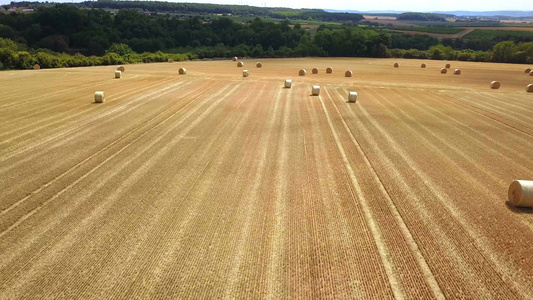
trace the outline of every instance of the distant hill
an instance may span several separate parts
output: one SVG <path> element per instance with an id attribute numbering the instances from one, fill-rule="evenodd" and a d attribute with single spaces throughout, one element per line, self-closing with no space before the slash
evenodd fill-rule
<path id="1" fill-rule="evenodd" d="M 146 13 L 170 13 L 186 15 L 204 15 L 208 14 L 219 15 L 269 17 L 277 19 L 310 20 L 328 22 L 357 22 L 364 19 L 362 15 L 352 13 L 330 12 L 320 9 L 309 9 L 275 8 L 259 7 L 244 5 L 236 5 L 176 2 L 161 1 L 131 0 L 99 0 L 95 1 L 89 1 L 66 3 L 63 4 L 79 7 L 101 9 L 130 9 L 142 11 Z M 51 2 L 25 1 L 14 2 L 13 0 L 10 5 L 16 7 L 28 7 L 51 6 L 58 3 Z"/>
<path id="2" fill-rule="evenodd" d="M 328 9 L 324 9 L 324 11 L 331 12 L 343 12 L 350 13 L 365 14 L 370 15 L 374 14 L 385 15 L 391 14 L 389 15 L 395 15 L 407 12 L 408 11 L 396 11 L 392 10 L 374 11 L 368 11 L 348 10 L 338 10 Z"/>
<path id="3" fill-rule="evenodd" d="M 432 13 L 402 13 L 397 16 L 397 20 L 414 21 L 431 21 L 444 22 L 446 21 L 445 17 L 453 17 L 453 15 L 438 14 Z"/>
<path id="4" fill-rule="evenodd" d="M 476 16 L 483 17 L 490 17 L 503 16 L 517 18 L 526 18 L 528 17 L 533 18 L 533 11 L 432 11 L 428 13 L 431 13 L 460 16 L 465 16 L 472 17 Z M 345 10 L 335 10 L 325 9 L 325 11 L 332 12 L 343 12 L 363 14 L 371 15 L 375 14 L 386 15 L 396 15 L 406 13 L 406 11 L 393 11 L 389 10 L 379 11 L 367 11 Z"/>
<path id="5" fill-rule="evenodd" d="M 450 11 L 446 12 L 436 12 L 434 13 L 452 14 L 458 16 L 473 16 L 486 17 L 503 16 L 516 18 L 520 18 L 529 17 L 533 18 L 533 11 L 483 11 L 485 12 L 477 11 Z"/>

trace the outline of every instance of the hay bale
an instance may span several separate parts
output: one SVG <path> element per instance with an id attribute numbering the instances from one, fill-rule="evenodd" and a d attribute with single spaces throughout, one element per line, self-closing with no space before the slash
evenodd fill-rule
<path id="1" fill-rule="evenodd" d="M 500 84 L 498 81 L 492 81 L 490 84 L 491 89 L 499 89 L 501 85 Z"/>
<path id="2" fill-rule="evenodd" d="M 262 63 L 261 62 L 257 62 L 256 65 L 257 68 L 261 68 L 262 67 Z"/>
<path id="3" fill-rule="evenodd" d="M 529 72 L 529 76 L 533 76 L 533 70 Z"/>
<path id="4" fill-rule="evenodd" d="M 171 58 L 169 58 L 168 61 L 168 63 L 172 63 L 175 61 Z"/>
<path id="5" fill-rule="evenodd" d="M 332 74 L 333 70 L 331 67 L 329 67 L 326 69 L 326 73 L 328 74 Z"/>
<path id="6" fill-rule="evenodd" d="M 533 181 L 519 180 L 514 180 L 510 185 L 508 191 L 508 198 L 509 202 L 515 206 L 522 207 L 528 207 L 533 208 Z"/>
<path id="7" fill-rule="evenodd" d="M 234 57 L 233 56 L 232 61 L 237 61 L 238 59 L 238 57 Z"/>
<path id="8" fill-rule="evenodd" d="M 285 82 L 284 87 L 287 88 L 291 88 L 292 84 L 292 80 L 290 79 L 286 79 Z"/>
<path id="9" fill-rule="evenodd" d="M 119 68 L 118 66 L 116 70 L 118 70 L 122 72 L 125 72 L 125 70 L 124 66 L 119 66 Z"/>
<path id="10" fill-rule="evenodd" d="M 238 61 L 237 67 L 243 67 L 244 65 L 244 64 L 241 60 L 239 63 Z"/>
<path id="11" fill-rule="evenodd" d="M 315 68 L 312 69 L 312 74 L 318 74 L 319 70 L 319 69 L 315 67 Z"/>
<path id="12" fill-rule="evenodd" d="M 187 71 L 186 70 L 185 68 L 180 68 L 178 71 L 179 74 L 181 75 L 185 75 Z"/>
<path id="13" fill-rule="evenodd" d="M 357 101 L 358 93 L 356 92 L 349 92 L 348 96 L 348 100 L 347 102 L 351 103 L 355 103 Z"/>
<path id="14" fill-rule="evenodd" d="M 117 79 L 121 78 L 121 76 L 122 72 L 118 70 L 115 70 L 115 78 Z"/>
<path id="15" fill-rule="evenodd" d="M 249 71 L 247 70 L 243 70 L 243 71 L 242 73 L 243 77 L 248 77 L 249 75 Z"/>
<path id="16" fill-rule="evenodd" d="M 531 72 L 531 68 L 526 68 L 525 71 L 525 73 L 530 73 Z"/>
<path id="17" fill-rule="evenodd" d="M 461 74 L 461 70 L 459 69 L 455 69 L 454 71 L 454 75 L 460 75 Z"/>
<path id="18" fill-rule="evenodd" d="M 421 68 L 426 68 L 426 64 L 422 63 L 421 66 Z"/>
<path id="19" fill-rule="evenodd" d="M 353 76 L 353 72 L 351 70 L 347 70 L 345 73 L 345 77 L 352 77 Z"/>
<path id="20" fill-rule="evenodd" d="M 443 74 L 447 74 L 447 69 L 445 68 L 441 68 L 441 69 L 440 73 Z"/>
<path id="21" fill-rule="evenodd" d="M 39 64 L 35 64 L 33 67 L 34 70 L 40 70 L 40 65 Z"/>
<path id="22" fill-rule="evenodd" d="M 104 92 L 102 91 L 96 91 L 94 95 L 94 99 L 95 103 L 104 103 L 105 101 Z"/>
<path id="23" fill-rule="evenodd" d="M 312 87 L 312 95 L 314 96 L 318 96 L 320 93 L 320 86 L 316 86 L 316 85 Z"/>
<path id="24" fill-rule="evenodd" d="M 299 72 L 299 76 L 305 76 L 306 74 L 306 70 L 305 69 L 301 69 Z"/>
<path id="25" fill-rule="evenodd" d="M 445 68 L 449 69 L 451 66 L 449 63 L 445 65 Z"/>
<path id="26" fill-rule="evenodd" d="M 526 87 L 526 91 L 529 92 L 533 92 L 533 84 L 528 84 Z"/>
<path id="27" fill-rule="evenodd" d="M 400 64 L 399 66 L 399 63 L 394 63 L 394 68 L 399 68 Z"/>

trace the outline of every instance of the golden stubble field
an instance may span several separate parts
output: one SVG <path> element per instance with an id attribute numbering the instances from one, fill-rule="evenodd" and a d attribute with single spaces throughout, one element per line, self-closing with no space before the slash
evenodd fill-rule
<path id="1" fill-rule="evenodd" d="M 244 69 L 229 60 L 127 65 L 122 79 L 113 79 L 116 66 L 83 68 L 0 72 L 0 299 L 94 298 L 143 299 L 261 298 L 416 299 L 531 299 L 533 292 L 533 210 L 512 208 L 506 204 L 508 183 L 516 179 L 533 180 L 533 94 L 524 90 L 533 78 L 524 73 L 525 65 L 451 62 L 451 69 L 460 68 L 462 75 L 439 74 L 445 62 L 383 59 L 264 59 L 262 69 L 255 68 L 255 60 L 245 60 Z M 106 103 L 93 104 L 94 91 L 105 91 Z M 346 103 L 348 90 L 360 93 L 357 103 Z M 321 85 L 320 97 L 311 96 L 311 85 Z M 503 84 L 498 91 L 488 88 L 493 79 Z M 291 90 L 282 88 L 286 78 L 294 80 Z M 178 67 L 187 67 L 187 75 L 177 75 Z M 299 68 L 307 68 L 307 77 L 298 76 Z M 348 68 L 354 72 L 352 79 L 343 76 Z M 250 77 L 242 78 L 242 69 L 250 70 Z M 310 74 L 313 67 L 321 68 L 318 75 Z M 326 67 L 333 67 L 333 74 L 325 74 Z"/>

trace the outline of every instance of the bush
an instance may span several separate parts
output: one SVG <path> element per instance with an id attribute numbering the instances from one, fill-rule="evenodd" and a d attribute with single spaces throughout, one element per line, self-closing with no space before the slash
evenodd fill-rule
<path id="1" fill-rule="evenodd" d="M 20 69 L 31 69 L 35 63 L 36 62 L 33 56 L 28 52 L 24 51 L 21 51 L 16 54 L 15 68 Z"/>
<path id="2" fill-rule="evenodd" d="M 468 49 L 466 50 L 465 50 L 458 52 L 457 56 L 457 60 L 462 61 L 469 61 L 474 60 L 474 55 L 473 57 L 474 51 Z"/>
<path id="3" fill-rule="evenodd" d="M 57 62 L 57 57 L 51 54 L 43 52 L 37 52 L 35 56 L 36 62 L 36 63 L 40 65 L 41 68 L 54 68 L 59 67 L 58 60 Z"/>
<path id="4" fill-rule="evenodd" d="M 101 64 L 106 65 L 111 65 L 124 64 L 125 62 L 125 61 L 119 54 L 115 53 L 108 53 L 101 57 Z"/>
<path id="5" fill-rule="evenodd" d="M 115 53 L 121 56 L 122 56 L 134 54 L 136 53 L 126 44 L 113 43 L 106 52 L 107 53 Z"/>
<path id="6" fill-rule="evenodd" d="M 402 57 L 405 58 L 428 59 L 429 57 L 428 52 L 415 49 L 409 49 L 404 52 Z"/>
<path id="7" fill-rule="evenodd" d="M 486 51 L 475 51 L 474 54 L 474 61 L 479 62 L 490 62 L 492 57 L 492 52 Z"/>
<path id="8" fill-rule="evenodd" d="M 402 58 L 404 55 L 406 51 L 407 50 L 399 49 L 391 49 L 390 51 L 391 57 L 396 58 Z"/>

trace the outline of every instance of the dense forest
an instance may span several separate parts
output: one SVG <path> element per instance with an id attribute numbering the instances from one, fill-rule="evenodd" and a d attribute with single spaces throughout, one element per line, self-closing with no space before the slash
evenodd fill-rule
<path id="1" fill-rule="evenodd" d="M 444 22 L 446 21 L 445 17 L 448 17 L 445 15 L 429 13 L 420 13 L 410 12 L 408 13 L 404 13 L 400 14 L 397 16 L 397 20 L 421 21 L 431 21 Z"/>
<path id="2" fill-rule="evenodd" d="M 248 21 L 240 21 L 227 17 L 203 18 L 199 16 L 182 16 L 174 14 L 147 14 L 134 9 L 120 9 L 115 13 L 108 10 L 63 4 L 59 5 L 38 5 L 34 13 L 0 13 L 0 69 L 19 69 L 30 68 L 35 62 L 44 67 L 80 66 L 125 63 L 145 62 L 202 58 L 241 56 L 264 57 L 326 56 L 371 57 L 396 57 L 438 59 L 453 59 L 502 62 L 533 63 L 533 43 L 530 37 L 518 37 L 508 40 L 487 40 L 439 39 L 427 36 L 390 33 L 383 29 L 367 26 L 355 26 L 350 22 L 339 25 L 321 25 L 315 30 L 304 30 L 300 24 L 287 18 L 276 22 L 268 22 L 258 17 Z M 139 1 L 138 4 L 151 3 L 158 5 L 163 2 L 147 2 Z M 133 1 L 123 1 L 127 5 Z"/>
<path id="3" fill-rule="evenodd" d="M 269 8 L 244 5 L 202 4 L 204 3 L 181 3 L 161 1 L 128 1 L 106 0 L 100 0 L 96 1 L 86 1 L 79 3 L 72 3 L 71 5 L 83 8 L 108 9 L 133 9 L 153 13 L 169 13 L 181 15 L 219 15 L 268 17 L 278 19 L 307 20 L 311 19 L 315 21 L 342 22 L 349 21 L 356 22 L 363 19 L 362 14 L 348 13 L 337 13 L 329 12 L 319 9 L 302 9 L 280 8 Z M 11 2 L 11 6 L 31 6 L 36 7 L 49 5 L 45 3 L 22 1 L 20 2 Z"/>

